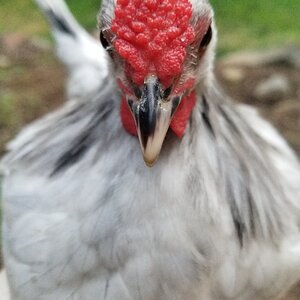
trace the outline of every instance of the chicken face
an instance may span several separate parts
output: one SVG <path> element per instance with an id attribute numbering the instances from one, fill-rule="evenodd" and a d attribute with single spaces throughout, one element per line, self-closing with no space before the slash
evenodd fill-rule
<path id="1" fill-rule="evenodd" d="M 116 3 L 111 1 L 104 2 L 100 22 L 101 31 L 100 36 L 101 43 L 110 55 L 113 61 L 117 82 L 124 95 L 122 103 L 121 116 L 124 126 L 130 133 L 138 135 L 146 164 L 150 166 L 154 164 L 160 152 L 164 140 L 169 127 L 179 136 L 183 135 L 187 121 L 195 104 L 195 84 L 197 83 L 200 65 L 212 36 L 211 24 L 212 20 L 212 11 L 206 2 L 199 1 L 193 5 L 189 0 L 117 0 Z"/>

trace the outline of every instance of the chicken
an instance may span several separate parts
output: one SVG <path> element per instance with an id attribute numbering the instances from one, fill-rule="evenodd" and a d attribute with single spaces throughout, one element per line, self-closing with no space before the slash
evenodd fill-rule
<path id="1" fill-rule="evenodd" d="M 2 161 L 4 206 L 3 234 L 4 244 L 4 258 L 12 299 L 21 300 L 55 299 L 158 300 L 280 299 L 300 277 L 300 165 L 295 155 L 278 133 L 251 108 L 233 104 L 218 85 L 213 73 L 214 51 L 217 37 L 212 8 L 207 0 L 104 0 L 99 18 L 100 38 L 110 69 L 95 95 L 86 94 L 86 101 L 68 101 L 62 108 L 25 128 L 8 147 L 8 153 Z"/>

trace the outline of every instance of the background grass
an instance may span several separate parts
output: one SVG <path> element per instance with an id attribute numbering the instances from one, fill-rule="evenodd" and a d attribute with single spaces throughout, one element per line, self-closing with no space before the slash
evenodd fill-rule
<path id="1" fill-rule="evenodd" d="M 211 0 L 212 4 L 215 8 L 220 39 L 219 46 L 219 53 L 229 52 L 229 51 L 248 48 L 261 48 L 294 43 L 300 43 L 300 1 L 294 0 Z M 37 9 L 33 1 L 27 0 L 0 0 L 0 33 L 17 31 L 29 36 L 34 35 L 48 36 L 48 32 L 47 25 Z M 95 28 L 96 20 L 95 16 L 100 6 L 100 0 L 67 0 L 72 11 L 82 24 L 89 29 Z"/>
<path id="2" fill-rule="evenodd" d="M 216 12 L 216 17 L 219 33 L 220 41 L 219 46 L 219 51 L 224 52 L 245 48 L 262 48 L 278 46 L 297 43 L 300 43 L 300 1 L 294 0 L 221 0 L 211 0 Z"/>

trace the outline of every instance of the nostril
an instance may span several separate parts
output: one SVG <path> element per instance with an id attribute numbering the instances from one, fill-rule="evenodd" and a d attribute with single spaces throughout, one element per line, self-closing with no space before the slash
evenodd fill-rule
<path id="1" fill-rule="evenodd" d="M 132 112 L 133 112 L 133 100 L 129 99 L 128 101 L 128 105 Z"/>
<path id="2" fill-rule="evenodd" d="M 140 99 L 142 97 L 142 93 L 139 87 L 134 85 L 133 86 L 133 90 L 134 94 L 136 97 L 136 98 Z"/>
<path id="3" fill-rule="evenodd" d="M 171 86 L 167 88 L 163 91 L 163 93 L 162 98 L 165 99 L 169 97 L 171 93 L 172 89 L 172 86 Z"/>

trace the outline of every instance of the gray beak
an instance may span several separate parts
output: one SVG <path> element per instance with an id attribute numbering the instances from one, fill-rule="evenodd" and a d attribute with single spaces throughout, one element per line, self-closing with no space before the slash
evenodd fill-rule
<path id="1" fill-rule="evenodd" d="M 129 100 L 127 101 L 135 119 L 140 143 L 145 163 L 150 167 L 154 165 L 161 150 L 162 145 L 166 135 L 173 115 L 180 102 L 180 97 L 177 96 L 172 99 L 164 99 L 163 93 L 164 95 L 163 89 L 157 77 L 152 74 L 145 79 L 141 97 L 138 102 Z"/>

